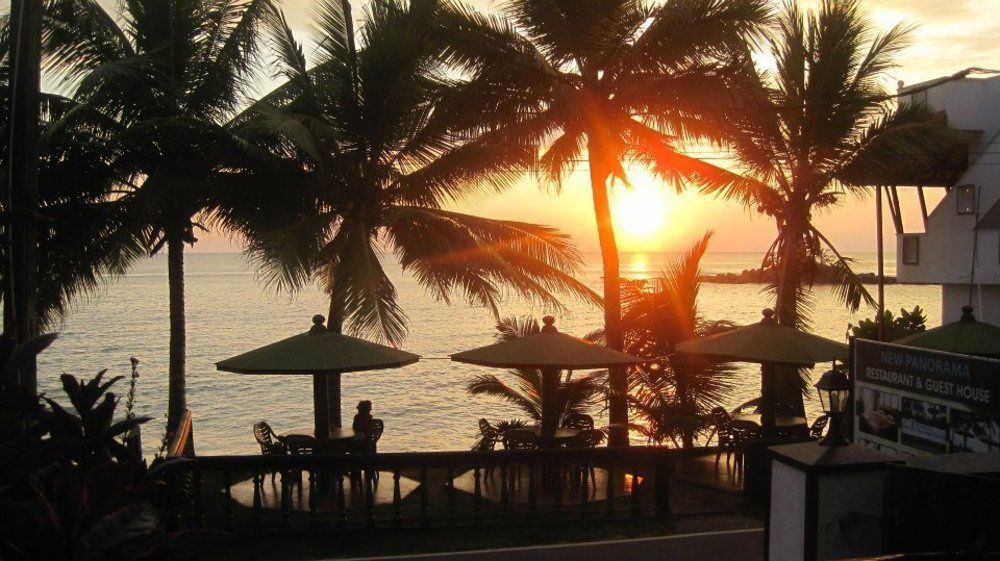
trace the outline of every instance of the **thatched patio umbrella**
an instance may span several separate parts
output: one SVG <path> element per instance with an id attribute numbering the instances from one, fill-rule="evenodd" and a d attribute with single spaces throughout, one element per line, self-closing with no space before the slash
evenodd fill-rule
<path id="1" fill-rule="evenodd" d="M 992 358 L 1000 358 L 1000 327 L 987 323 L 977 321 L 973 314 L 973 308 L 965 305 L 962 309 L 963 314 L 960 320 L 928 330 L 906 336 L 893 342 L 895 344 L 926 349 Z"/>
<path id="2" fill-rule="evenodd" d="M 676 351 L 682 353 L 706 355 L 732 361 L 761 363 L 761 396 L 762 424 L 765 429 L 773 429 L 775 420 L 774 366 L 813 367 L 816 363 L 838 360 L 846 361 L 848 353 L 847 345 L 789 327 L 778 325 L 774 319 L 772 310 L 765 308 L 761 322 L 707 337 L 686 341 L 677 345 Z"/>
<path id="3" fill-rule="evenodd" d="M 419 361 L 419 356 L 414 354 L 327 330 L 322 315 L 312 317 L 313 325 L 308 332 L 293 336 L 216 363 L 218 370 L 243 374 L 313 375 L 313 383 L 315 414 L 315 435 L 319 440 L 328 437 L 331 426 L 338 429 L 341 425 L 340 373 L 377 370 L 401 367 Z"/>
<path id="4" fill-rule="evenodd" d="M 450 355 L 452 360 L 476 365 L 503 368 L 537 369 L 542 371 L 542 437 L 552 438 L 559 422 L 556 407 L 556 397 L 560 370 L 568 370 L 625 367 L 645 362 L 642 358 L 635 357 L 558 331 L 554 324 L 554 317 L 545 315 L 540 333 L 494 344 Z"/>

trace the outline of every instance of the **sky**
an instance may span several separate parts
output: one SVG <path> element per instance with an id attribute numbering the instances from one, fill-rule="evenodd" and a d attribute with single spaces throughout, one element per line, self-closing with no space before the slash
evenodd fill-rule
<path id="1" fill-rule="evenodd" d="M 776 234 L 773 223 L 736 203 L 712 199 L 692 191 L 676 193 L 638 168 L 630 171 L 633 191 L 617 186 L 612 194 L 621 251 L 676 251 L 685 249 L 707 230 L 715 230 L 711 251 L 761 252 L 767 249 Z M 901 81 L 910 84 L 951 74 L 969 67 L 1000 68 L 1000 0 L 862 0 L 862 4 L 877 24 L 886 27 L 902 22 L 916 25 L 911 44 L 898 58 L 899 66 L 889 72 L 890 83 Z M 455 210 L 497 218 L 535 222 L 553 226 L 573 236 L 583 251 L 597 250 L 592 201 L 585 168 L 566 179 L 558 195 L 527 176 L 512 190 L 476 200 L 465 200 L 453 206 Z M 816 223 L 841 251 L 852 253 L 873 251 L 876 244 L 874 200 L 871 196 L 864 200 L 848 199 L 832 212 L 814 217 Z M 301 33 L 309 33 L 311 0 L 283 0 L 283 5 L 292 26 Z M 920 229 L 916 194 L 905 188 L 901 195 L 908 229 Z M 214 233 L 203 237 L 197 251 L 223 251 L 239 249 L 239 244 Z M 471 0 L 472 4 L 490 10 L 500 4 L 495 0 Z M 366 0 L 351 0 L 360 25 Z M 888 219 L 886 230 L 887 249 L 895 250 Z M 933 205 L 943 194 L 931 192 L 928 200 Z"/>

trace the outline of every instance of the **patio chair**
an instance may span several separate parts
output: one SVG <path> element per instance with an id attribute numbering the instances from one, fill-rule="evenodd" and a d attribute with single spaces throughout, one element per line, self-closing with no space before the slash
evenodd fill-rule
<path id="1" fill-rule="evenodd" d="M 503 441 L 503 445 L 506 450 L 536 450 L 540 448 L 540 439 L 532 430 L 516 429 L 507 432 L 504 436 Z"/>
<path id="2" fill-rule="evenodd" d="M 384 431 L 384 422 L 380 419 L 373 419 L 369 424 L 362 434 L 360 443 L 358 447 L 357 451 L 364 453 L 377 453 L 377 443 L 380 439 Z"/>
<path id="3" fill-rule="evenodd" d="M 761 400 L 762 398 L 759 397 L 746 401 L 730 411 L 730 416 L 733 417 L 746 413 L 758 413 Z"/>
<path id="4" fill-rule="evenodd" d="M 497 428 L 491 425 L 487 419 L 481 418 L 479 421 L 479 428 L 481 435 L 479 442 L 473 447 L 473 451 L 495 451 L 496 445 L 502 441 L 503 437 Z"/>
<path id="5" fill-rule="evenodd" d="M 307 455 L 315 453 L 319 448 L 319 443 L 317 439 L 310 435 L 300 434 L 293 434 L 280 437 L 280 441 L 284 444 L 287 449 L 289 454 L 294 455 Z"/>
<path id="6" fill-rule="evenodd" d="M 253 430 L 254 436 L 261 449 L 261 454 L 266 456 L 273 455 L 284 455 L 288 454 L 288 448 L 282 443 L 268 423 L 261 421 L 253 425 Z M 271 470 L 271 477 L 273 484 L 277 470 Z"/>
<path id="7" fill-rule="evenodd" d="M 578 429 L 582 431 L 593 430 L 594 428 L 594 420 L 590 415 L 579 413 L 570 413 L 563 419 L 562 426 L 564 428 Z"/>
<path id="8" fill-rule="evenodd" d="M 829 421 L 829 416 L 824 414 L 816 418 L 809 429 L 809 436 L 817 440 L 823 437 L 823 434 Z"/>
<path id="9" fill-rule="evenodd" d="M 347 449 L 349 453 L 356 454 L 377 453 L 377 443 L 380 439 L 384 431 L 384 422 L 380 419 L 372 419 L 363 430 L 358 439 L 353 441 L 348 445 Z M 369 473 L 365 469 L 369 480 L 378 480 L 378 470 Z M 351 478 L 360 480 L 361 470 L 352 470 Z"/>
<path id="10" fill-rule="evenodd" d="M 740 465 L 740 447 L 742 434 L 734 430 L 732 424 L 732 418 L 726 410 L 722 407 L 716 407 L 711 412 L 714 420 L 715 428 L 715 434 L 717 438 L 718 450 L 715 462 L 716 466 L 718 465 L 722 452 L 725 451 L 727 460 L 725 464 L 729 465 L 730 459 L 736 453 L 736 465 Z"/>
<path id="11" fill-rule="evenodd" d="M 536 450 L 540 449 L 540 439 L 533 431 L 522 429 L 514 429 L 506 432 L 503 436 L 503 445 L 505 450 L 513 451 Z M 513 488 L 514 483 L 520 482 L 521 474 L 521 467 L 520 463 L 513 463 L 510 467 L 510 473 L 511 480 L 509 484 Z M 509 483 L 504 481 L 501 483 L 505 485 Z"/>
<path id="12" fill-rule="evenodd" d="M 605 438 L 605 434 L 602 430 L 590 429 L 583 430 L 567 443 L 567 448 L 595 448 L 603 442 Z M 574 481 L 579 481 L 582 486 L 586 481 L 586 474 L 589 474 L 592 485 L 596 488 L 596 462 L 592 461 L 581 461 L 578 465 L 574 466 Z"/>

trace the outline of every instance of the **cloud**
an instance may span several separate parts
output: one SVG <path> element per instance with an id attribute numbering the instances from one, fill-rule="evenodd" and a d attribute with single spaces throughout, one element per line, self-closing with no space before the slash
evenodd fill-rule
<path id="1" fill-rule="evenodd" d="M 991 38 L 1000 36 L 1000 0 L 864 0 L 863 5 L 877 23 L 886 28 L 900 22 L 917 26 L 911 35 L 911 45 L 897 57 L 898 67 L 889 72 L 893 78 L 911 84 L 950 74 L 969 67 L 1000 68 L 1000 44 Z"/>

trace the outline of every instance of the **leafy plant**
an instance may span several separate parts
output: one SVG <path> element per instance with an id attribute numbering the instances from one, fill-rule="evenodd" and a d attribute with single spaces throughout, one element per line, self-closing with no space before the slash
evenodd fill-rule
<path id="1" fill-rule="evenodd" d="M 890 310 L 884 310 L 883 322 L 886 341 L 893 341 L 914 333 L 925 331 L 927 318 L 920 306 L 915 306 L 912 310 L 900 309 L 900 315 L 896 318 Z M 854 337 L 874 340 L 878 340 L 878 328 L 877 317 L 860 320 L 857 326 L 849 324 L 848 329 Z"/>
<path id="2" fill-rule="evenodd" d="M 711 409 L 721 403 L 732 386 L 733 365 L 708 358 L 674 353 L 674 346 L 682 341 L 723 332 L 734 327 L 731 322 L 706 320 L 698 309 L 698 296 L 701 284 L 700 262 L 706 251 L 712 235 L 710 231 L 678 260 L 667 265 L 659 275 L 648 280 L 631 280 L 623 283 L 623 324 L 625 328 L 625 352 L 656 360 L 636 367 L 631 370 L 628 399 L 632 411 L 641 422 L 631 424 L 633 429 L 655 443 L 670 442 L 677 446 L 691 447 L 699 433 L 707 427 L 706 420 Z"/>
<path id="3" fill-rule="evenodd" d="M 104 371 L 86 382 L 66 373 L 60 378 L 69 404 L 67 408 L 53 399 L 14 387 L 6 388 L 0 396 L 0 557 L 6 560 L 84 561 L 177 558 L 196 536 L 165 533 L 161 511 L 178 498 L 167 493 L 163 476 L 165 464 L 151 470 L 126 450 L 119 440 L 122 435 L 149 420 L 145 417 L 134 416 L 114 421 L 118 400 L 110 390 L 122 377 L 106 380 Z M 36 355 L 56 337 L 48 334 L 15 348 L 5 336 L 0 342 L 0 369 L 4 375 L 21 361 Z"/>
<path id="4" fill-rule="evenodd" d="M 134 410 L 137 384 L 139 376 L 138 366 L 140 361 L 134 357 L 130 357 L 131 371 L 129 381 L 129 389 L 126 397 L 125 406 L 125 418 L 127 419 L 135 417 Z M 121 436 L 122 444 L 125 444 L 129 436 L 127 432 Z"/>
<path id="5" fill-rule="evenodd" d="M 510 369 L 507 374 L 510 383 L 503 377 L 493 374 L 477 375 L 467 386 L 468 393 L 475 395 L 487 395 L 513 404 L 535 421 L 542 421 L 542 371 L 535 369 Z M 567 370 L 560 373 L 560 382 L 555 394 L 560 424 L 564 416 L 574 413 L 585 413 L 598 402 L 604 391 L 604 376 L 595 374 L 574 378 L 574 372 Z M 537 319 L 527 316 L 518 318 L 511 316 L 502 319 L 496 326 L 498 340 L 507 341 L 539 333 L 541 328 Z"/>

